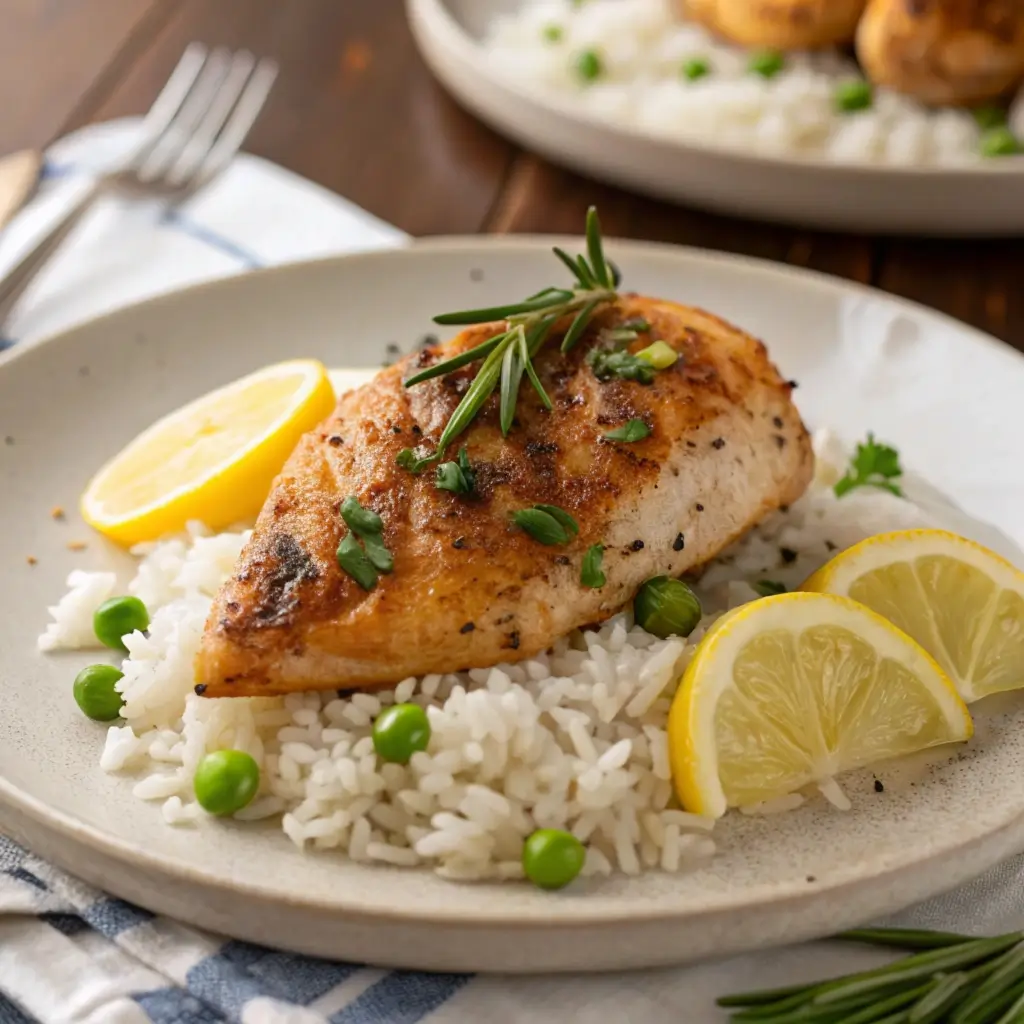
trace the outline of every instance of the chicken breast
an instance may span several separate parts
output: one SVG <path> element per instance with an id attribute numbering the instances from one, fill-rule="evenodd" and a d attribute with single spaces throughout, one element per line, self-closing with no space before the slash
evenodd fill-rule
<path id="1" fill-rule="evenodd" d="M 740 45 L 785 50 L 818 49 L 847 43 L 853 40 L 858 20 L 863 12 L 866 0 L 676 0 L 682 14 L 700 22 L 717 34 Z"/>
<path id="2" fill-rule="evenodd" d="M 929 4 L 907 0 L 870 0 L 857 32 L 857 55 L 870 80 L 931 104 L 970 104 L 995 99 L 1024 80 L 1024 4 L 1019 0 L 933 0 Z"/>
<path id="3" fill-rule="evenodd" d="M 402 380 L 497 333 L 499 325 L 473 327 L 382 372 L 370 384 L 342 396 L 335 415 L 301 441 L 273 488 L 235 572 L 214 603 L 197 662 L 198 692 L 217 697 L 279 694 L 294 690 L 385 687 L 409 676 L 487 666 L 533 656 L 573 629 L 602 620 L 622 608 L 646 579 L 659 574 L 677 575 L 705 563 L 769 512 L 796 500 L 810 482 L 814 463 L 809 438 L 790 396 L 792 385 L 781 379 L 760 342 L 711 314 L 669 302 L 628 295 L 601 311 L 568 356 L 552 340 L 534 360 L 554 407 L 549 413 L 529 386 L 522 389 L 511 434 L 501 437 L 496 394 L 449 451 L 465 446 L 477 479 L 473 497 L 437 489 L 433 468 L 417 476 L 395 464 L 398 453 L 412 444 L 435 444 L 479 363 L 406 389 Z M 586 356 L 611 330 L 639 317 L 652 328 L 632 343 L 633 351 L 661 338 L 682 356 L 647 385 L 626 379 L 598 380 Z M 336 550 L 347 531 L 338 509 L 348 495 L 382 516 L 384 541 L 394 558 L 394 570 L 368 592 L 338 566 Z M 547 547 L 510 522 L 512 513 L 537 503 L 559 506 L 576 518 L 580 531 L 567 545 Z M 605 586 L 592 590 L 581 583 L 582 555 L 594 544 L 604 544 Z M 651 435 L 633 443 L 609 441 L 603 435 L 631 419 L 643 419 Z"/>

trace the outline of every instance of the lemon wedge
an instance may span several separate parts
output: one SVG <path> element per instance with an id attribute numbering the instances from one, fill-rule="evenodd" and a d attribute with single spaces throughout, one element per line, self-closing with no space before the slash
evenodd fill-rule
<path id="1" fill-rule="evenodd" d="M 920 529 L 876 535 L 841 553 L 811 577 L 800 589 L 848 596 L 878 612 L 922 645 L 939 663 L 968 703 L 993 693 L 1024 687 L 1024 575 L 995 553 L 967 539 L 942 530 Z"/>
<path id="2" fill-rule="evenodd" d="M 199 520 L 215 530 L 256 516 L 274 479 L 302 435 L 327 417 L 334 407 L 334 394 L 326 368 L 316 360 L 294 360 L 270 366 L 206 395 L 168 415 L 143 432 L 95 475 L 80 500 L 81 515 L 91 526 L 118 543 L 130 545 L 178 531 L 190 520 Z"/>
<path id="3" fill-rule="evenodd" d="M 767 598 L 739 608 L 700 641 L 670 708 L 668 732 L 673 781 L 685 809 L 716 818 L 729 807 L 750 805 L 790 794 L 813 782 L 826 780 L 842 772 L 941 744 L 969 739 L 973 731 L 972 719 L 956 688 L 926 651 L 882 617 L 849 599 L 831 595 L 794 593 Z"/>

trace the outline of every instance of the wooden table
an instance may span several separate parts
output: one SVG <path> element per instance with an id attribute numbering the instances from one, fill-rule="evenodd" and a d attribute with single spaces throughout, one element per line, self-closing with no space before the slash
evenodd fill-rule
<path id="1" fill-rule="evenodd" d="M 414 235 L 579 231 L 586 205 L 598 203 L 607 234 L 696 245 L 773 259 L 857 280 L 922 302 L 978 326 L 1024 350 L 1024 244 L 1016 241 L 920 241 L 839 235 L 777 227 L 720 217 L 644 199 L 561 170 L 500 138 L 457 107 L 432 79 L 417 54 L 398 0 L 3 0 L 0 21 L 0 154 L 45 143 L 82 124 L 145 111 L 189 40 L 247 48 L 280 61 L 282 72 L 270 102 L 249 140 L 249 149 L 343 195 Z"/>

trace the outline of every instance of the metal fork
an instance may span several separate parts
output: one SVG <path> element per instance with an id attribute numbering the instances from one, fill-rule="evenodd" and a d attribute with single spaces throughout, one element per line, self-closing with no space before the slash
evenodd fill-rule
<path id="1" fill-rule="evenodd" d="M 120 167 L 97 178 L 74 205 L 1 281 L 0 286 L 0 326 L 50 257 L 100 197 L 112 194 L 159 200 L 170 207 L 184 201 L 221 172 L 239 150 L 262 109 L 278 71 L 275 63 L 243 51 L 233 53 L 223 48 L 210 51 L 198 43 L 190 44 L 145 118 L 142 140 Z"/>

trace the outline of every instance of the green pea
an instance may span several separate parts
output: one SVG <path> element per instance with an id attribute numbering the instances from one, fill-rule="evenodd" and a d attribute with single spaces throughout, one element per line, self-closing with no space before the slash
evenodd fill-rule
<path id="1" fill-rule="evenodd" d="M 666 638 L 673 635 L 688 636 L 698 624 L 702 615 L 700 602 L 689 587 L 683 581 L 659 575 L 645 582 L 634 599 L 634 612 L 637 623 L 645 630 L 661 638 Z"/>
<path id="2" fill-rule="evenodd" d="M 873 91 L 870 83 L 863 80 L 853 80 L 838 83 L 834 96 L 836 108 L 842 112 L 853 112 L 870 108 L 873 102 Z"/>
<path id="3" fill-rule="evenodd" d="M 120 716 L 123 702 L 121 694 L 116 691 L 115 684 L 123 677 L 123 673 L 113 666 L 102 664 L 95 664 L 82 669 L 75 678 L 73 686 L 74 699 L 83 713 L 92 720 L 104 722 L 114 720 Z"/>
<path id="4" fill-rule="evenodd" d="M 750 71 L 767 79 L 773 78 L 785 68 L 785 58 L 782 53 L 770 50 L 756 53 L 751 56 L 748 67 Z"/>
<path id="5" fill-rule="evenodd" d="M 93 626 L 96 637 L 103 644 L 113 649 L 123 651 L 127 649 L 121 639 L 135 631 L 146 631 L 151 621 L 145 605 L 139 598 L 131 596 L 111 598 L 100 605 L 94 613 Z"/>
<path id="6" fill-rule="evenodd" d="M 603 62 L 599 53 L 594 50 L 584 50 L 577 56 L 575 65 L 578 76 L 584 81 L 591 82 L 600 77 L 603 72 Z"/>
<path id="7" fill-rule="evenodd" d="M 543 35 L 546 41 L 553 43 L 558 43 L 563 39 L 564 33 L 562 26 L 555 24 L 548 24 L 543 31 Z"/>
<path id="8" fill-rule="evenodd" d="M 247 806 L 255 796 L 260 786 L 260 770 L 258 764 L 249 754 L 242 751 L 229 749 L 216 751 L 208 754 L 201 760 L 196 771 L 193 784 L 196 799 L 204 810 L 214 816 L 229 816 Z"/>
<path id="9" fill-rule="evenodd" d="M 984 131 L 1005 126 L 1007 117 L 1006 110 L 997 106 L 981 106 L 973 110 L 972 114 L 979 128 Z"/>
<path id="10" fill-rule="evenodd" d="M 378 755 L 385 761 L 406 764 L 415 752 L 426 750 L 432 730 L 426 712 L 417 704 L 405 703 L 391 706 L 382 711 L 374 722 L 372 734 L 374 747 Z"/>
<path id="11" fill-rule="evenodd" d="M 1012 131 L 1006 126 L 991 129 L 982 135 L 980 149 L 983 156 L 993 158 L 1014 155 L 1021 153 L 1021 145 Z"/>
<path id="12" fill-rule="evenodd" d="M 710 65 L 708 61 L 702 58 L 694 58 L 684 62 L 681 68 L 681 76 L 690 81 L 695 81 L 707 76 L 710 72 Z"/>
<path id="13" fill-rule="evenodd" d="M 533 832 L 525 841 L 522 854 L 522 861 L 525 874 L 538 887 L 551 890 L 563 888 L 571 883 L 579 874 L 584 864 L 586 853 L 584 846 L 575 836 L 566 831 L 555 829 L 540 829 Z"/>

